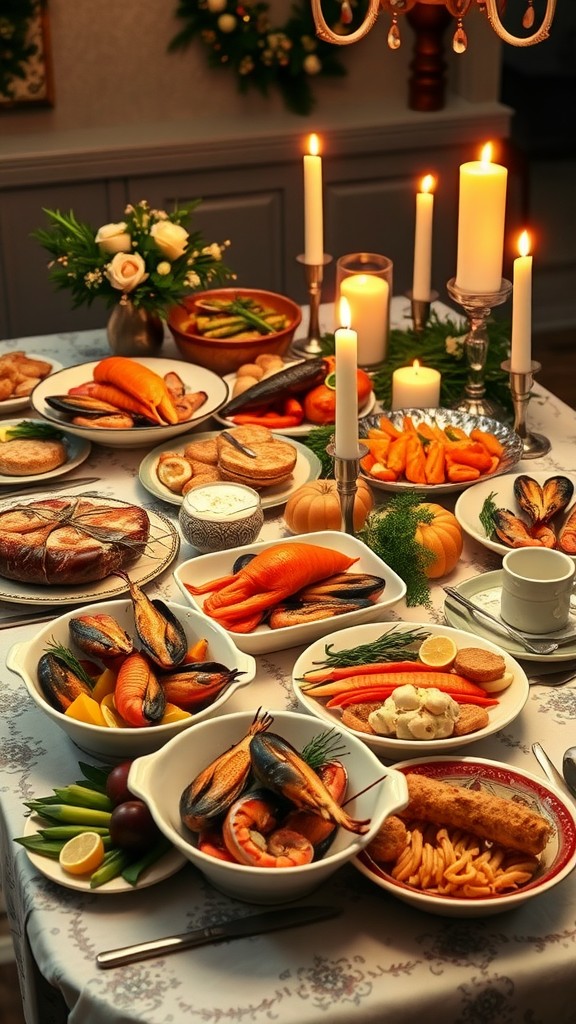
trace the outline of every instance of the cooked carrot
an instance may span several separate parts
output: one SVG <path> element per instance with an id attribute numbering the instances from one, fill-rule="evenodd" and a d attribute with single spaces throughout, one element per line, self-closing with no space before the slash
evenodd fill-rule
<path id="1" fill-rule="evenodd" d="M 478 469 L 482 472 L 488 471 L 492 465 L 491 457 L 483 447 L 475 442 L 471 443 L 467 442 L 460 445 L 449 446 L 448 454 L 452 462 L 474 467 Z"/>
<path id="2" fill-rule="evenodd" d="M 388 687 L 382 686 L 373 688 L 365 688 L 349 691 L 331 698 L 326 702 L 326 707 L 330 709 L 343 708 L 359 703 L 383 703 L 394 691 L 395 687 Z M 441 691 L 460 704 L 472 704 L 483 707 L 490 707 L 498 704 L 498 699 L 486 696 L 479 696 L 450 691 L 446 688 Z"/>
<path id="3" fill-rule="evenodd" d="M 443 444 L 435 439 L 428 444 L 426 453 L 425 470 L 426 483 L 431 484 L 440 484 L 445 482 L 445 449 Z"/>
<path id="4" fill-rule="evenodd" d="M 432 427 L 425 422 L 421 422 L 417 428 L 417 432 L 421 439 L 428 442 L 435 441 L 438 439 L 436 434 Z"/>
<path id="5" fill-rule="evenodd" d="M 188 650 L 183 662 L 185 664 L 191 664 L 201 662 L 206 660 L 208 649 L 208 642 L 207 638 L 201 638 L 193 644 L 191 646 Z"/>
<path id="6" fill-rule="evenodd" d="M 504 447 L 497 437 L 492 432 L 483 431 L 478 428 L 475 428 L 469 433 L 472 440 L 479 442 L 486 448 L 491 455 L 495 455 L 501 458 L 504 453 Z"/>
<path id="7" fill-rule="evenodd" d="M 158 374 L 132 359 L 121 356 L 111 356 L 100 361 L 96 366 L 93 372 L 94 379 L 99 383 L 109 383 L 114 384 L 157 411 L 164 421 L 171 424 L 178 424 L 178 416 L 169 392 L 163 379 Z"/>
<path id="8" fill-rule="evenodd" d="M 412 417 L 409 415 L 403 415 L 403 430 L 411 434 L 416 434 L 416 428 L 413 421 Z"/>
<path id="9" fill-rule="evenodd" d="M 116 385 L 99 383 L 92 381 L 68 390 L 68 394 L 89 395 L 122 411 L 140 415 L 153 422 L 159 423 L 163 422 L 156 411 Z"/>
<path id="10" fill-rule="evenodd" d="M 371 472 L 371 468 L 375 465 L 376 461 L 372 453 L 368 451 L 367 455 L 363 456 L 360 460 L 360 465 L 363 470 L 368 473 Z"/>
<path id="11" fill-rule="evenodd" d="M 461 464 L 450 462 L 447 455 L 446 460 L 446 474 L 449 481 L 454 483 L 471 481 L 479 478 L 481 474 L 479 469 Z"/>
<path id="12" fill-rule="evenodd" d="M 387 468 L 398 475 L 402 474 L 405 470 L 406 464 L 406 453 L 408 438 L 408 433 L 403 433 L 397 439 L 393 440 L 388 453 Z"/>
<path id="13" fill-rule="evenodd" d="M 486 696 L 486 692 L 465 677 L 455 673 L 430 670 L 419 665 L 414 669 L 407 671 L 403 671 L 362 674 L 328 682 L 317 686 L 314 690 L 313 696 L 321 698 L 334 696 L 349 691 L 380 686 L 393 688 L 409 684 L 421 687 L 433 687 L 453 693 L 457 692 L 479 697 Z"/>
<path id="14" fill-rule="evenodd" d="M 409 433 L 406 448 L 406 458 L 405 475 L 407 480 L 413 483 L 422 484 L 426 484 L 426 470 L 425 472 L 426 460 L 423 448 L 415 431 L 413 433 Z"/>
<path id="15" fill-rule="evenodd" d="M 396 439 L 400 437 L 401 433 L 394 425 L 389 418 L 384 415 L 380 417 L 379 422 L 380 429 L 385 433 L 389 435 L 392 439 Z"/>
<path id="16" fill-rule="evenodd" d="M 312 691 L 318 685 L 326 682 L 347 679 L 361 674 L 370 675 L 377 673 L 385 674 L 396 672 L 410 671 L 433 672 L 437 669 L 419 662 L 409 661 L 398 661 L 396 662 L 380 662 L 313 670 L 309 672 L 300 680 L 301 688 Z"/>
<path id="17" fill-rule="evenodd" d="M 399 474 L 383 464 L 379 462 L 374 462 L 369 471 L 371 476 L 384 481 L 395 482 L 398 478 Z"/>

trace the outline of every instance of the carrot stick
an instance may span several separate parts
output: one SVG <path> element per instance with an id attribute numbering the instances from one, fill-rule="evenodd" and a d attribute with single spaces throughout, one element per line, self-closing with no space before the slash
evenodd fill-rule
<path id="1" fill-rule="evenodd" d="M 331 698 L 326 704 L 327 709 L 342 708 L 359 703 L 369 703 L 384 702 L 394 691 L 395 687 L 376 687 L 350 691 Z M 480 696 L 451 692 L 445 688 L 441 690 L 459 704 L 472 704 L 484 707 L 496 706 L 499 700 L 486 696 Z"/>
<path id="2" fill-rule="evenodd" d="M 471 439 L 482 444 L 491 455 L 495 455 L 501 458 L 504 452 L 504 447 L 497 437 L 493 433 L 474 428 L 470 434 Z"/>
<path id="3" fill-rule="evenodd" d="M 345 679 L 364 674 L 369 675 L 376 673 L 386 674 L 394 672 L 413 671 L 417 669 L 418 671 L 433 672 L 437 670 L 432 667 L 418 662 L 410 661 L 399 661 L 395 662 L 380 662 L 338 667 L 327 669 L 312 670 L 300 681 L 302 689 L 313 690 L 319 684 L 327 682 Z"/>
<path id="4" fill-rule="evenodd" d="M 165 422 L 172 424 L 178 423 L 178 416 L 171 397 L 164 381 L 158 374 L 132 359 L 121 356 L 111 356 L 100 361 L 94 369 L 93 374 L 95 380 L 99 383 L 110 383 L 116 385 L 156 410 Z"/>
<path id="5" fill-rule="evenodd" d="M 451 672 L 429 671 L 419 666 L 411 671 L 389 672 L 384 671 L 372 674 L 362 674 L 321 684 L 314 688 L 313 697 L 331 697 L 352 689 L 359 690 L 368 687 L 373 688 L 380 685 L 393 688 L 398 686 L 410 684 L 419 687 L 435 687 L 441 690 L 481 697 L 486 696 L 486 691 L 463 676 Z"/>

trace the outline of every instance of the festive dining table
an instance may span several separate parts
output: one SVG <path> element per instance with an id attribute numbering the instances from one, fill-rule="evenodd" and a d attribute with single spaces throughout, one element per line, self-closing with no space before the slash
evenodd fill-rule
<path id="1" fill-rule="evenodd" d="M 24 834 L 26 802 L 78 777 L 78 761 L 89 759 L 35 707 L 20 678 L 3 667 L 0 688 L 0 802 L 1 884 L 12 931 L 27 1024 L 178 1024 L 182 1022 L 312 1024 L 319 1022 L 419 1022 L 424 1016 L 431 1021 L 575 1024 L 576 1018 L 576 873 L 569 876 L 550 891 L 507 913 L 483 917 L 441 917 L 414 909 L 373 884 L 350 864 L 301 903 L 335 905 L 343 911 L 334 920 L 201 948 L 105 971 L 95 965 L 98 951 L 217 923 L 261 909 L 229 898 L 209 886 L 190 864 L 152 887 L 111 895 L 103 891 L 81 892 L 59 886 L 37 871 L 14 837 Z M 556 689 L 533 684 L 522 712 L 505 729 L 456 752 L 497 760 L 542 776 L 530 747 L 539 740 L 558 766 L 564 749 L 575 742 L 576 687 L 570 683 Z M 145 451 L 94 446 L 87 461 L 67 476 L 71 494 L 76 493 L 74 481 L 88 473 L 101 477 L 89 490 L 143 505 L 177 522 L 178 507 L 155 498 L 139 481 L 138 468 Z M 551 452 L 542 458 L 518 463 L 517 472 L 566 472 L 572 467 L 576 428 L 576 412 L 536 383 L 530 405 L 530 427 L 551 439 Z M 232 695 L 224 710 L 298 709 L 291 685 L 291 669 L 302 647 L 258 656 L 256 680 Z M 445 623 L 443 587 L 500 567 L 501 556 L 466 537 L 462 557 L 452 574 L 431 587 L 430 605 L 409 607 L 402 603 L 383 613 L 382 622 Z M 106 332 L 94 330 L 3 343 L 68 365 L 102 358 L 107 353 Z M 182 601 L 172 575 L 174 562 L 146 589 L 150 595 Z M 11 645 L 35 636 L 34 624 L 1 631 L 2 663 Z M 274 539 L 285 535 L 281 507 L 267 511 L 261 539 Z M 407 325 L 408 301 L 393 299 L 392 315 L 395 326 Z M 0 601 L 0 616 L 23 610 L 21 606 Z M 177 561 L 192 557 L 194 550 L 182 539 Z M 167 336 L 162 355 L 178 356 Z M 440 502 L 453 510 L 456 495 L 446 494 Z M 528 674 L 544 666 L 522 661 Z"/>

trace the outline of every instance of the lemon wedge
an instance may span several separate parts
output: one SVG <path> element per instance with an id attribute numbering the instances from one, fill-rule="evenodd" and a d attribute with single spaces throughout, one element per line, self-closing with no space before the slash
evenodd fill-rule
<path id="1" fill-rule="evenodd" d="M 99 867 L 104 859 L 105 851 L 102 836 L 92 831 L 86 831 L 68 840 L 61 849 L 59 856 L 59 863 L 63 870 L 72 875 L 79 875 L 91 873 Z"/>

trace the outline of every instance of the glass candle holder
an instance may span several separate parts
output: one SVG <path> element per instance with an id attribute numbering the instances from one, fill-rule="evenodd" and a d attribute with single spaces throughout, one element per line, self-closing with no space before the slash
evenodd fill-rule
<path id="1" fill-rule="evenodd" d="M 358 338 L 358 365 L 367 369 L 372 369 L 380 365 L 386 358 L 390 328 L 390 308 L 393 291 L 393 261 L 387 257 L 376 253 L 359 252 L 340 257 L 337 262 L 336 280 L 335 328 L 339 327 L 339 303 L 341 298 L 346 298 L 350 308 L 350 326 L 356 331 Z"/>
<path id="2" fill-rule="evenodd" d="M 218 551 L 253 543 L 257 538 L 265 520 L 258 491 L 243 484 L 224 481 L 215 481 L 197 486 L 188 491 L 179 510 L 179 525 L 184 538 L 202 553 Z"/>

